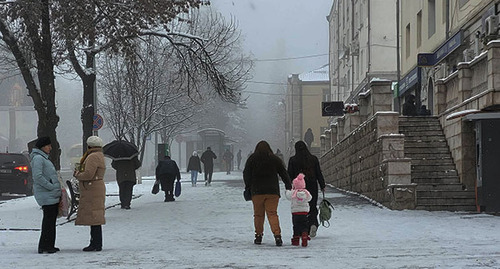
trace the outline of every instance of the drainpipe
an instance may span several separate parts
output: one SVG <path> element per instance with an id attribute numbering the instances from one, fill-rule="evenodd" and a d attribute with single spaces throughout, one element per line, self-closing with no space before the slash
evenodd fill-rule
<path id="1" fill-rule="evenodd" d="M 394 99 L 394 110 L 399 113 L 401 108 L 400 109 L 401 103 L 400 105 L 399 90 L 400 86 L 399 83 L 401 79 L 401 69 L 400 48 L 400 0 L 396 0 L 396 38 L 397 46 L 396 44 L 397 56 L 397 87 L 397 95 Z"/>

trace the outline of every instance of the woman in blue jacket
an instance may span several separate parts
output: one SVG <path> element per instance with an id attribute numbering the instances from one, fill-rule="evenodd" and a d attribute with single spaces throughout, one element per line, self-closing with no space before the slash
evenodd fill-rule
<path id="1" fill-rule="evenodd" d="M 34 149 L 31 154 L 31 165 L 34 184 L 33 185 L 34 196 L 37 202 L 43 208 L 43 214 L 41 234 L 38 246 L 38 253 L 54 253 L 60 250 L 55 247 L 56 231 L 56 221 L 58 213 L 58 207 L 61 196 L 61 189 L 56 170 L 53 164 L 49 159 L 49 154 L 52 148 L 50 138 L 48 137 L 40 137 L 37 141 Z"/>

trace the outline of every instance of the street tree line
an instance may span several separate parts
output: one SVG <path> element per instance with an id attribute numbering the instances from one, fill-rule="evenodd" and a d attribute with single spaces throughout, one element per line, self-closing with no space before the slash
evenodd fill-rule
<path id="1" fill-rule="evenodd" d="M 126 1 L 106 0 L 94 1 L 50 0 L 20 0 L 0 3 L 0 31 L 4 62 L 12 63 L 24 80 L 38 116 L 37 136 L 51 136 L 54 148 L 50 157 L 59 170 L 60 164 L 60 152 L 56 133 L 59 117 L 56 111 L 55 96 L 56 92 L 55 79 L 56 72 L 76 73 L 82 81 L 83 95 L 81 117 L 84 149 L 86 138 L 92 134 L 92 124 L 95 111 L 94 96 L 96 80 L 101 73 L 116 73 L 114 79 L 104 79 L 101 84 L 115 91 L 101 93 L 107 98 L 104 104 L 112 104 L 125 115 L 112 115 L 112 109 L 108 110 L 110 121 L 118 124 L 113 131 L 115 136 L 143 145 L 145 134 L 165 128 L 165 135 L 193 117 L 183 105 L 201 103 L 208 97 L 217 96 L 228 102 L 238 102 L 242 85 L 249 75 L 251 64 L 243 55 L 233 53 L 238 47 L 238 32 L 234 24 L 225 22 L 213 14 L 201 15 L 205 9 L 205 1 L 197 0 L 172 1 L 148 0 Z M 130 98 L 133 94 L 141 99 Z M 101 67 L 110 67 L 106 72 Z M 208 24 L 200 24 L 204 19 Z M 151 66 L 149 61 L 156 61 Z"/>

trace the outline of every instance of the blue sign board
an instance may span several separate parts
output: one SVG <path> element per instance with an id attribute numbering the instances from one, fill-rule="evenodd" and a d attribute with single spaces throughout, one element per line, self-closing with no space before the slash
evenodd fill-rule
<path id="1" fill-rule="evenodd" d="M 449 39 L 442 45 L 433 53 L 419 53 L 417 56 L 417 66 L 434 66 L 440 62 L 451 53 L 455 50 L 462 44 L 463 38 L 463 32 L 459 30 L 454 36 Z"/>
<path id="2" fill-rule="evenodd" d="M 418 83 L 420 83 L 421 77 L 421 69 L 420 67 L 416 67 L 412 70 L 404 77 L 399 81 L 399 96 L 403 95 L 406 91 Z"/>
<path id="3" fill-rule="evenodd" d="M 93 117 L 93 130 L 96 131 L 102 128 L 104 121 L 101 115 L 97 114 L 96 113 Z"/>

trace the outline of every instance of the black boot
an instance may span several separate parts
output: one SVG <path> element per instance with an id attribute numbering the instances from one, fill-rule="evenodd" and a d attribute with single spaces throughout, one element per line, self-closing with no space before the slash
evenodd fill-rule
<path id="1" fill-rule="evenodd" d="M 259 246 L 262 242 L 262 236 L 264 235 L 260 234 L 255 234 L 254 244 L 259 244 Z"/>
<path id="2" fill-rule="evenodd" d="M 283 241 L 282 240 L 281 235 L 275 235 L 274 238 L 275 236 L 275 240 L 276 246 L 281 246 L 283 245 Z"/>

